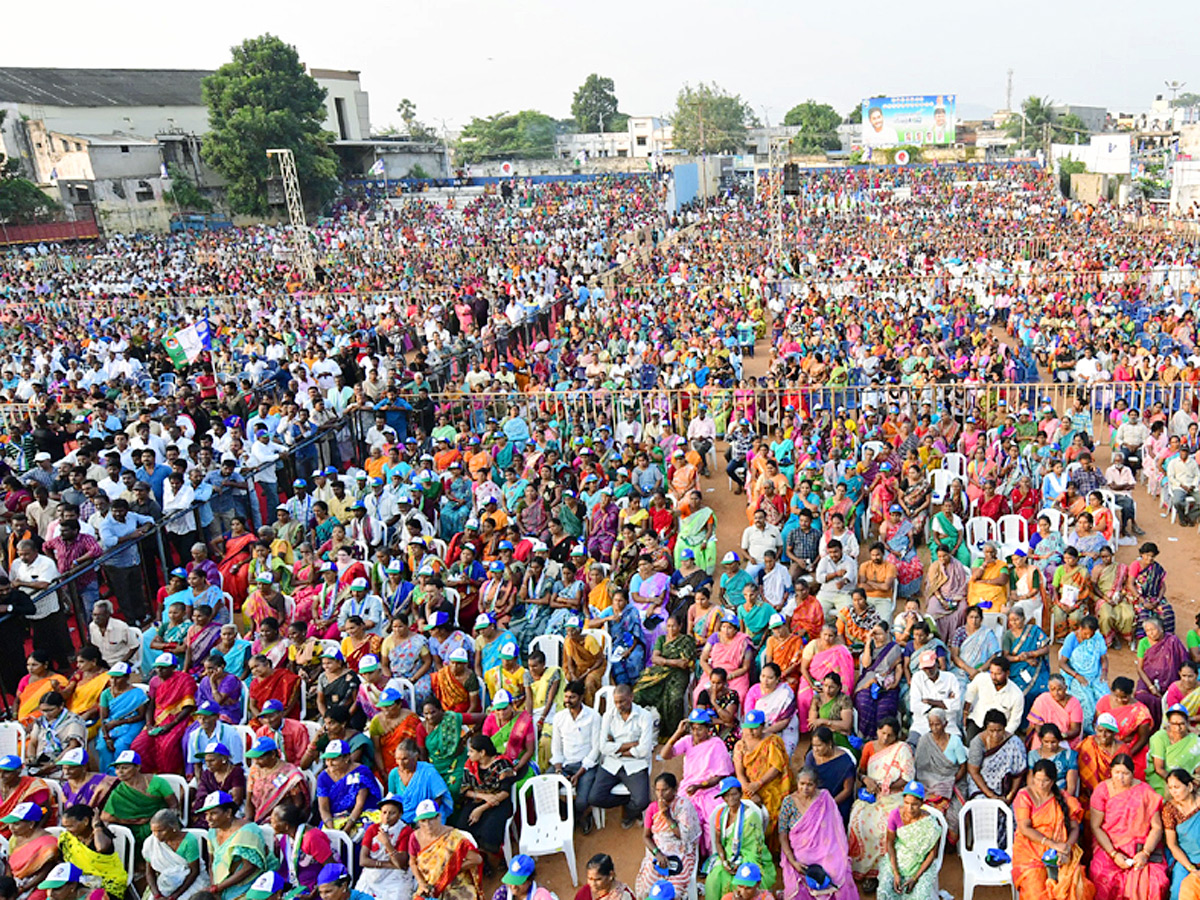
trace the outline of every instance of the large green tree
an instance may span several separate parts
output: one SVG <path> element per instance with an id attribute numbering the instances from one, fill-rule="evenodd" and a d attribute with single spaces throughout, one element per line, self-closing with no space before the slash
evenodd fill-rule
<path id="1" fill-rule="evenodd" d="M 308 208 L 318 208 L 335 191 L 338 163 L 331 146 L 333 135 L 321 128 L 326 115 L 324 104 L 325 92 L 305 70 L 294 47 L 269 34 L 247 40 L 232 49 L 232 60 L 203 81 L 203 96 L 209 110 L 210 133 L 205 136 L 202 150 L 203 158 L 228 180 L 227 196 L 232 210 L 251 215 L 266 215 L 270 210 L 266 188 L 273 167 L 265 153 L 270 148 L 289 148 L 293 152 L 302 195 Z"/>
<path id="2" fill-rule="evenodd" d="M 526 110 L 515 113 L 503 112 L 484 117 L 475 117 L 463 128 L 458 146 L 462 158 L 469 163 L 487 160 L 530 159 L 552 158 L 554 154 L 554 141 L 558 126 L 554 118 L 534 110 Z"/>
<path id="3" fill-rule="evenodd" d="M 603 131 L 610 132 L 624 130 L 629 116 L 619 112 L 613 79 L 592 72 L 574 94 L 571 109 L 577 131 L 581 133 L 597 133 Z"/>
<path id="4" fill-rule="evenodd" d="M 799 152 L 809 152 L 840 149 L 841 143 L 836 131 L 841 122 L 841 117 L 832 106 L 809 99 L 788 111 L 784 119 L 784 126 L 797 126 L 801 129 L 792 142 L 793 149 Z"/>
<path id="5" fill-rule="evenodd" d="M 20 175 L 20 166 L 18 161 L 0 152 L 0 222 L 35 222 L 45 219 L 60 208 L 59 204 L 38 188 L 36 184 Z M 0 109 L 0 126 L 4 122 L 6 111 Z"/>
<path id="6" fill-rule="evenodd" d="M 738 95 L 731 94 L 715 84 L 701 83 L 695 86 L 685 84 L 678 94 L 673 119 L 673 145 L 692 154 L 738 152 L 744 149 L 747 128 L 757 126 L 758 122 L 749 104 Z"/>

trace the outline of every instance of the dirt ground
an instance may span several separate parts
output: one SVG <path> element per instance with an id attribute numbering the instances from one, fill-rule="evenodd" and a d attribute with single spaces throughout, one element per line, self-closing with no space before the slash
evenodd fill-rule
<path id="1" fill-rule="evenodd" d="M 1135 493 L 1139 523 L 1147 533 L 1144 539 L 1156 542 L 1161 552 L 1159 559 L 1168 574 L 1168 595 L 1176 613 L 1177 629 L 1181 638 L 1192 625 L 1199 610 L 1192 585 L 1200 583 L 1200 544 L 1195 531 L 1171 524 L 1166 516 L 1159 513 L 1158 502 L 1139 485 Z M 586 861 L 594 854 L 604 852 L 613 856 L 619 878 L 632 887 L 645 852 L 641 828 L 621 829 L 619 809 L 608 815 L 606 829 L 584 836 L 576 832 L 575 847 L 580 885 L 584 881 Z M 745 498 L 728 492 L 725 472 L 719 471 L 704 484 L 706 502 L 716 512 L 718 523 L 718 557 L 728 550 L 739 548 L 742 531 L 746 526 Z M 564 855 L 559 854 L 538 860 L 538 880 L 564 900 L 573 898 L 577 888 L 572 886 Z M 948 850 L 940 876 L 940 887 L 955 897 L 962 898 L 962 870 L 958 856 Z M 1120 675 L 1136 676 L 1130 650 L 1115 651 L 1110 660 L 1110 678 Z M 760 340 L 755 358 L 745 360 L 748 375 L 765 375 L 768 350 Z M 976 888 L 976 900 L 998 900 L 1011 896 L 1009 887 Z M 1103 468 L 1110 464 L 1106 429 L 1098 429 L 1097 464 Z M 681 761 L 655 762 L 653 773 L 664 771 L 681 772 Z M 1119 547 L 1118 560 L 1128 563 L 1136 559 L 1136 547 Z M 803 739 L 792 762 L 802 764 L 808 742 Z M 500 884 L 495 876 L 485 883 L 485 897 L 489 897 Z M 1056 653 L 1051 654 L 1053 671 L 1058 669 Z"/>

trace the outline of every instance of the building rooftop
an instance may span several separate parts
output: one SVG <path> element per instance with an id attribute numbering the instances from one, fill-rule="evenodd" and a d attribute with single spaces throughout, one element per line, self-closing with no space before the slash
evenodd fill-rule
<path id="1" fill-rule="evenodd" d="M 211 70 L 143 69 L 93 69 L 0 67 L 0 102 L 72 107 L 173 106 L 203 106 L 201 83 Z"/>

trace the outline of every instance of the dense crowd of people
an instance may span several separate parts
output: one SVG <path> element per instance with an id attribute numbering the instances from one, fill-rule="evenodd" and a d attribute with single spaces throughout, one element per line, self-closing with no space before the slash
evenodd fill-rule
<path id="1" fill-rule="evenodd" d="M 1158 547 L 1141 526 L 1159 502 L 1180 535 L 1200 517 L 1194 247 L 1166 232 L 1132 229 L 1114 208 L 1069 204 L 1035 165 L 816 170 L 781 215 L 783 254 L 773 253 L 771 188 L 671 218 L 661 176 L 525 185 L 448 210 L 422 201 L 350 210 L 316 227 L 321 292 L 307 292 L 290 262 L 288 234 L 270 229 L 112 241 L 86 252 L 47 248 L 0 257 L 3 339 L 5 572 L 0 584 L 0 635 L 31 651 L 0 658 L 0 676 L 21 738 L 0 761 L 0 834 L 9 840 L 7 896 L 194 898 L 273 900 L 278 896 L 478 899 L 486 873 L 504 874 L 494 900 L 550 900 L 518 838 L 530 824 L 513 800 L 558 775 L 575 829 L 640 828 L 642 858 L 591 857 L 576 900 L 675 900 L 696 880 L 708 898 L 935 897 L 946 853 L 1008 867 L 1021 900 L 1199 898 L 1200 630 L 1177 621 Z M 176 368 L 162 339 L 207 314 L 214 346 L 192 365 Z M 718 525 L 714 491 L 744 497 L 746 520 Z M 1109 676 L 1110 655 L 1128 646 L 1137 678 Z M 997 834 L 959 820 L 998 802 Z"/>

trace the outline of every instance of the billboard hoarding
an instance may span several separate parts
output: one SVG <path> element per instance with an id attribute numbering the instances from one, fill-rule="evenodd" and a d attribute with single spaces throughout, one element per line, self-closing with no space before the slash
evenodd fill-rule
<path id="1" fill-rule="evenodd" d="M 873 98 L 862 101 L 862 122 L 863 144 L 869 147 L 891 147 L 904 145 L 925 146 L 951 144 L 956 141 L 956 94 L 941 94 Z"/>

